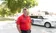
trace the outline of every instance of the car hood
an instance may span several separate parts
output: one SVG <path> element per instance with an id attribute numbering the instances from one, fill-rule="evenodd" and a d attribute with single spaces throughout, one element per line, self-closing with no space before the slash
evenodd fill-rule
<path id="1" fill-rule="evenodd" d="M 56 21 L 56 18 L 47 18 L 44 20 L 55 21 Z"/>

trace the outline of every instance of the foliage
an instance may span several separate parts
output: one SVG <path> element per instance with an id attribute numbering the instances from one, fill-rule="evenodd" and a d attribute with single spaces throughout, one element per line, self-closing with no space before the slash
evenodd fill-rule
<path id="1" fill-rule="evenodd" d="M 7 5 L 5 6 L 9 8 L 11 13 L 15 14 L 17 11 L 20 12 L 22 8 L 27 7 L 28 8 L 32 7 L 36 5 L 38 5 L 36 1 L 34 0 L 3 0 L 4 2 L 2 3 Z M 6 13 L 6 12 L 5 11 L 5 13 Z"/>

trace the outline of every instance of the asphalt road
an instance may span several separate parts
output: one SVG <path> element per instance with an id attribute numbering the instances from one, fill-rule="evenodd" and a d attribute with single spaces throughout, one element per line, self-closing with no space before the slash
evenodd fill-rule
<path id="1" fill-rule="evenodd" d="M 16 24 L 14 23 L 7 23 L 3 25 L 0 23 L 1 24 L 0 27 L 0 33 L 19 33 L 16 27 Z M 32 24 L 31 33 L 56 33 L 56 28 L 46 28 L 41 26 L 33 25 Z"/>

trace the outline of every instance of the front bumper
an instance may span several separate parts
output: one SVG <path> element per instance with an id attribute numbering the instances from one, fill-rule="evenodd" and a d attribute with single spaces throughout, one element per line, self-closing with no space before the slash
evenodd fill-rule
<path id="1" fill-rule="evenodd" d="M 52 28 L 53 27 L 56 27 L 56 23 L 51 23 Z"/>

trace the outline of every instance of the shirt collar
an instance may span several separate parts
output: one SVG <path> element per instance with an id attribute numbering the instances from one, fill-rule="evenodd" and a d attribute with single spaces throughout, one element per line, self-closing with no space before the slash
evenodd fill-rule
<path id="1" fill-rule="evenodd" d="M 29 16 L 25 16 L 23 13 L 23 17 L 27 17 Z"/>

